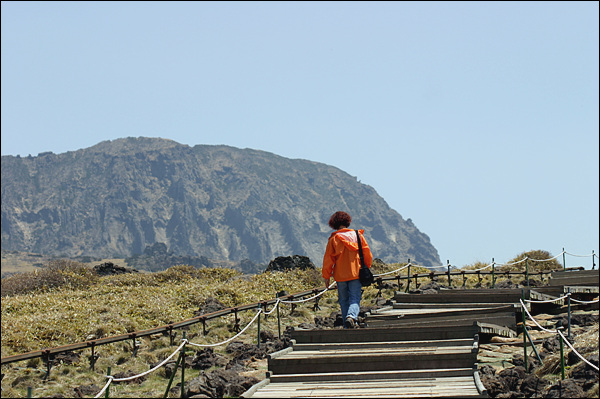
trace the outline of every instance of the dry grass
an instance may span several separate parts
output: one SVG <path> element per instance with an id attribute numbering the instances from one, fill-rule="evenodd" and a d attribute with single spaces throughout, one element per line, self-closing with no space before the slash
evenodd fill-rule
<path id="1" fill-rule="evenodd" d="M 45 273 L 26 273 L 2 280 L 2 328 L 1 345 L 2 357 L 155 327 L 191 318 L 208 297 L 215 297 L 226 306 L 248 304 L 274 298 L 277 292 L 284 290 L 291 294 L 323 286 L 323 281 L 318 270 L 275 272 L 246 276 L 232 269 L 198 269 L 188 266 L 176 266 L 162 272 L 145 274 L 138 273 L 101 277 L 88 275 L 90 269 L 71 263 L 45 268 Z M 58 365 L 53 367 L 48 381 L 42 382 L 46 368 L 39 358 L 3 366 L 4 379 L 2 397 L 24 397 L 29 386 L 34 388 L 34 397 L 58 395 L 76 397 L 74 387 L 95 384 L 99 390 L 104 384 L 107 367 L 112 367 L 112 374 L 131 371 L 137 374 L 146 371 L 177 349 L 170 346 L 168 337 L 156 336 L 141 338 L 137 357 L 132 356 L 132 342 L 125 341 L 98 347 L 99 359 L 93 372 L 89 370 L 89 350 L 80 351 L 80 360 L 72 365 Z M 282 329 L 305 322 L 314 322 L 314 316 L 327 316 L 338 309 L 337 298 L 334 292 L 327 292 L 320 302 L 321 311 L 312 311 L 313 301 L 299 305 L 292 314 L 290 305 L 281 304 Z M 235 335 L 233 315 L 207 321 L 207 336 L 203 335 L 202 324 L 193 325 L 186 332 L 188 340 L 200 344 L 212 344 L 221 342 Z M 152 397 L 163 396 L 167 381 L 163 369 L 150 374 L 141 385 L 124 384 L 111 386 L 111 397 Z M 277 319 L 274 315 L 265 319 L 261 317 L 261 329 L 278 333 Z M 256 343 L 257 336 L 256 323 L 237 339 L 249 343 Z M 255 310 L 239 312 L 242 328 L 255 316 Z M 376 289 L 370 286 L 364 293 L 365 302 L 375 297 Z M 198 371 L 188 371 L 186 380 L 196 377 Z M 216 347 L 214 351 L 224 351 L 224 347 Z M 176 339 L 182 338 L 180 330 Z"/>

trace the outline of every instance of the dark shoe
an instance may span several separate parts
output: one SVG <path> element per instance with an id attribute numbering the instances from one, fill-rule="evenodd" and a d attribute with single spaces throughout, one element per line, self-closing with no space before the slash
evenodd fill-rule
<path id="1" fill-rule="evenodd" d="M 357 328 L 358 326 L 355 320 L 351 317 L 347 317 L 346 320 L 346 324 L 347 328 L 352 329 Z"/>

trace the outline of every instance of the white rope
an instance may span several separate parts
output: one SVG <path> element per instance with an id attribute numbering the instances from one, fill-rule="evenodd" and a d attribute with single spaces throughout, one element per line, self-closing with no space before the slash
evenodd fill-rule
<path id="1" fill-rule="evenodd" d="M 98 398 L 103 395 L 106 390 L 112 382 L 113 381 L 113 377 L 111 376 L 107 376 L 108 380 L 104 387 L 102 389 L 95 397 L 96 398 Z"/>
<path id="2" fill-rule="evenodd" d="M 160 363 L 151 369 L 147 371 L 137 375 L 129 377 L 119 378 L 113 378 L 113 381 L 116 382 L 132 380 L 143 376 L 148 374 L 156 370 L 165 364 L 187 343 L 188 343 L 187 339 L 184 339 L 180 346 L 168 357 Z"/>
<path id="3" fill-rule="evenodd" d="M 598 299 L 591 301 L 584 301 L 578 300 L 571 298 L 571 301 L 583 304 L 585 304 L 598 303 L 599 301 L 599 299 Z"/>
<path id="4" fill-rule="evenodd" d="M 503 266 L 507 266 L 514 265 L 524 262 L 528 259 L 530 258 L 526 257 L 524 259 L 511 263 L 499 264 L 497 265 Z"/>
<path id="5" fill-rule="evenodd" d="M 571 253 L 565 251 L 564 253 L 570 255 L 570 256 L 581 257 L 586 257 L 597 256 L 596 254 L 584 255 L 571 254 Z"/>
<path id="6" fill-rule="evenodd" d="M 556 333 L 558 331 L 556 330 L 549 330 L 541 326 L 531 315 L 527 309 L 525 305 L 522 300 L 521 298 L 520 301 L 520 302 L 524 311 L 526 312 L 529 317 L 538 327 L 544 331 L 552 333 Z M 525 324 L 522 328 L 526 328 Z"/>
<path id="7" fill-rule="evenodd" d="M 308 298 L 300 300 L 292 301 L 294 300 L 288 301 L 284 300 L 280 300 L 281 303 L 286 303 L 290 304 L 295 303 L 301 303 L 306 302 L 310 300 L 314 299 L 322 295 L 330 289 L 337 283 L 335 282 L 334 281 L 331 285 L 321 292 L 320 293 Z"/>
<path id="8" fill-rule="evenodd" d="M 386 275 L 395 273 L 404 269 L 411 265 L 411 263 L 408 263 L 408 264 L 395 270 L 389 272 L 383 273 L 377 275 L 378 277 Z"/>
<path id="9" fill-rule="evenodd" d="M 276 307 L 279 302 L 281 302 L 280 299 L 277 299 L 276 303 L 275 303 L 273 308 L 269 312 L 265 312 L 265 311 L 261 309 L 262 311 L 265 315 L 266 317 L 266 315 L 270 315 L 275 309 L 276 311 Z"/>
<path id="10" fill-rule="evenodd" d="M 214 344 L 198 344 L 190 342 L 188 343 L 191 345 L 199 347 L 213 347 L 222 345 L 227 343 L 233 340 L 242 334 L 252 325 L 259 315 L 263 312 L 260 308 L 252 320 L 247 324 L 245 328 L 241 330 L 238 334 L 222 342 Z"/>
<path id="11" fill-rule="evenodd" d="M 557 330 L 558 334 L 560 335 L 562 339 L 577 356 L 597 371 L 600 371 L 598 367 L 593 364 L 586 359 L 576 350 L 562 333 L 560 330 Z"/>
<path id="12" fill-rule="evenodd" d="M 554 257 L 547 259 L 535 259 L 527 257 L 526 259 L 533 260 L 531 261 L 537 262 L 541 262 L 553 260 L 557 258 L 566 252 L 561 252 L 561 253 L 557 255 Z"/>
<path id="13" fill-rule="evenodd" d="M 471 271 L 480 271 L 488 268 L 496 264 L 495 263 L 495 262 L 492 263 L 487 265 L 481 268 L 473 270 L 468 270 Z"/>

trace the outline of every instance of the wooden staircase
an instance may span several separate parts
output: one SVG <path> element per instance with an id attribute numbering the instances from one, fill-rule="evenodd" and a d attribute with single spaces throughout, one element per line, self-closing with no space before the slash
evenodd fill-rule
<path id="1" fill-rule="evenodd" d="M 481 329 L 480 318 L 492 321 L 505 320 L 510 327 L 515 324 L 514 304 L 493 302 L 469 307 L 458 295 L 453 307 L 433 307 L 434 302 L 421 302 L 424 306 L 403 308 L 398 299 L 430 296 L 432 301 L 436 295 L 420 295 L 396 294 L 396 303 L 392 306 L 367 315 L 365 328 L 346 330 L 296 330 L 292 332 L 293 346 L 268 356 L 268 378 L 248 390 L 242 397 L 262 398 L 307 397 L 455 397 L 460 398 L 487 397 L 485 389 L 479 380 L 476 365 L 478 349 L 478 333 Z M 508 327 L 491 325 L 500 328 Z"/>

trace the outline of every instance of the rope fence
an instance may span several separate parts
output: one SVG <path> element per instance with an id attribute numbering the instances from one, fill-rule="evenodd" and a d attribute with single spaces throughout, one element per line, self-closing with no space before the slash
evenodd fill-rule
<path id="1" fill-rule="evenodd" d="M 292 312 L 297 304 L 315 300 L 314 310 L 317 310 L 320 297 L 335 286 L 335 281 L 324 289 L 315 289 L 296 294 L 282 295 L 277 294 L 275 299 L 264 301 L 249 305 L 237 306 L 157 328 L 111 337 L 34 352 L 2 358 L 2 365 L 18 361 L 40 357 L 47 361 L 47 373 L 45 379 L 49 374 L 52 361 L 50 355 L 91 347 L 93 360 L 95 346 L 122 341 L 128 339 L 133 339 L 136 348 L 135 338 L 166 332 L 171 336 L 171 345 L 173 345 L 173 329 L 185 327 L 199 322 L 203 324 L 204 335 L 206 335 L 206 320 L 234 313 L 236 318 L 236 326 L 239 321 L 236 313 L 241 310 L 257 309 L 256 313 L 247 325 L 234 336 L 222 342 L 211 344 L 201 344 L 190 342 L 185 336 L 185 331 L 181 343 L 174 352 L 156 366 L 140 374 L 123 378 L 116 378 L 110 374 L 110 366 L 106 376 L 108 380 L 102 389 L 95 397 L 108 396 L 109 388 L 112 383 L 137 379 L 157 370 L 168 362 L 179 352 L 180 356 L 170 378 L 169 387 L 176 372 L 180 361 L 185 355 L 186 345 L 198 347 L 215 347 L 229 343 L 246 332 L 258 320 L 258 346 L 260 346 L 260 314 L 267 316 L 277 311 L 279 334 L 280 339 L 281 335 L 279 304 L 292 304 Z M 491 267 L 492 281 L 493 288 L 494 274 L 524 274 L 528 272 L 495 271 L 495 266 L 505 266 L 519 264 L 530 260 L 536 262 L 550 261 L 563 255 L 563 266 L 565 255 L 580 257 L 592 257 L 593 269 L 595 268 L 595 260 L 598 256 L 592 251 L 592 255 L 574 255 L 563 250 L 558 256 L 543 260 L 526 258 L 513 263 L 500 264 L 494 262 L 475 270 L 452 272 L 450 262 L 445 266 L 449 271 L 439 273 L 431 272 L 427 274 L 410 274 L 411 266 L 425 267 L 409 262 L 403 266 L 388 272 L 375 275 L 381 293 L 381 284 L 382 280 L 407 279 L 410 287 L 411 278 L 428 277 L 447 275 L 451 286 L 450 275 L 462 275 L 464 280 L 466 274 L 477 274 L 481 278 L 482 271 Z M 597 303 L 598 301 L 582 301 L 571 299 L 570 292 L 562 297 L 545 301 L 524 300 L 529 303 L 535 302 L 539 303 L 556 302 L 566 299 L 583 304 Z M 553 333 L 559 333 L 562 338 L 567 339 L 557 330 L 547 330 L 533 319 L 522 299 L 521 304 L 528 317 L 542 330 Z M 406 277 L 398 275 L 403 269 L 408 269 Z M 572 348 L 580 357 L 597 370 L 598 368 L 582 357 Z M 269 312 L 264 310 L 270 305 L 274 306 Z M 182 382 L 185 362 L 182 362 Z M 525 334 L 527 329 L 523 322 Z M 90 360 L 92 370 L 94 364 Z M 429 266 L 432 268 L 440 266 Z M 550 273 L 551 271 L 539 273 Z M 385 277 L 393 274 L 397 275 Z"/>
<path id="2" fill-rule="evenodd" d="M 262 313 L 266 316 L 272 314 L 277 308 L 276 306 L 280 303 L 287 303 L 291 304 L 307 302 L 307 301 L 312 300 L 322 295 L 333 287 L 336 283 L 335 282 L 318 294 L 311 297 L 295 301 L 286 301 L 278 298 L 272 310 L 267 312 L 259 307 L 257 313 L 248 324 L 236 335 L 224 341 L 213 344 L 199 344 L 191 342 L 184 338 L 182 343 L 180 345 L 171 355 L 148 371 L 132 376 L 121 378 L 116 378 L 110 375 L 105 376 L 108 380 L 102 389 L 94 398 L 98 398 L 105 394 L 112 383 L 133 380 L 142 377 L 155 371 L 164 365 L 188 344 L 197 347 L 214 347 L 226 344 L 232 341 L 243 334 L 259 317 Z"/>
<path id="3" fill-rule="evenodd" d="M 599 372 L 599 367 L 595 365 L 585 358 L 576 350 L 567 337 L 562 333 L 563 327 L 558 327 L 553 330 L 543 327 L 531 314 L 528 310 L 524 302 L 533 303 L 542 303 L 555 302 L 567 298 L 568 300 L 584 304 L 599 303 L 598 299 L 591 301 L 582 301 L 571 299 L 571 293 L 567 293 L 565 296 L 551 300 L 528 300 L 520 299 L 523 317 L 523 324 L 524 357 L 526 370 L 528 369 L 527 356 L 527 339 L 528 337 L 537 356 L 537 351 L 527 331 L 527 327 L 525 321 L 525 315 L 541 330 L 548 333 L 557 334 L 560 338 L 560 350 L 561 378 L 565 380 L 565 374 L 564 353 L 563 344 L 566 343 L 569 348 L 583 361 L 595 370 Z M 570 305 L 569 307 L 568 317 L 569 319 L 569 337 L 570 335 Z M 541 361 L 538 354 L 538 359 Z"/>

